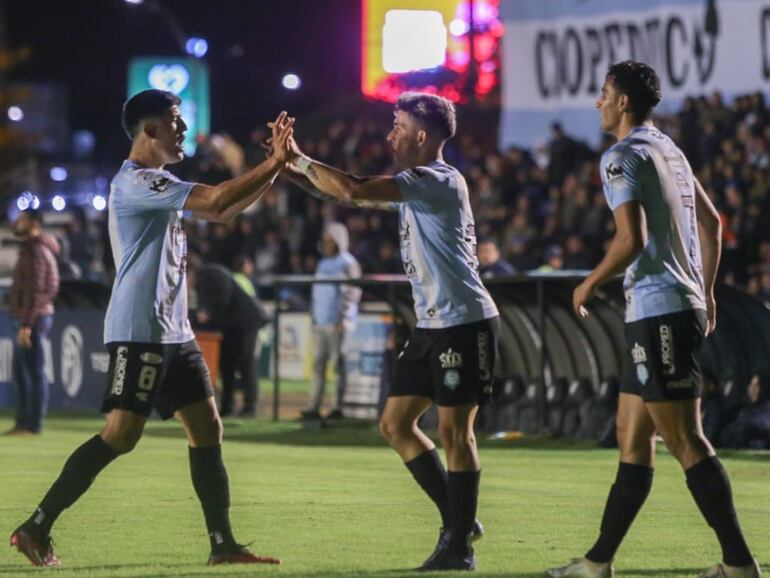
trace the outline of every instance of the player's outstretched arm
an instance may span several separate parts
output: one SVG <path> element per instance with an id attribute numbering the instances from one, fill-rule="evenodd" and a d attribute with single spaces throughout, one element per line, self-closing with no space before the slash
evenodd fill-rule
<path id="1" fill-rule="evenodd" d="M 397 210 L 397 206 L 395 203 L 387 202 L 364 200 L 351 201 L 349 202 L 319 190 L 308 177 L 303 174 L 289 162 L 286 169 L 281 174 L 291 182 L 299 187 L 312 196 L 322 201 L 329 201 L 351 207 L 362 208 L 386 210 Z"/>
<path id="2" fill-rule="evenodd" d="M 294 139 L 290 137 L 288 144 L 292 157 L 290 161 L 296 171 L 303 175 L 320 191 L 342 202 L 355 204 L 370 201 L 390 203 L 402 202 L 403 198 L 395 178 L 388 176 L 369 176 L 365 177 L 355 176 L 310 158 L 302 153 Z M 273 148 L 278 146 L 274 141 Z"/>
<path id="3" fill-rule="evenodd" d="M 583 282 L 576 288 L 573 294 L 573 306 L 576 313 L 584 317 L 588 314 L 584 307 L 590 299 L 597 288 L 622 272 L 636 259 L 643 249 L 646 241 L 646 227 L 642 205 L 637 201 L 631 201 L 622 204 L 616 208 L 613 214 L 616 227 L 616 231 L 606 254 L 602 260 Z"/>
<path id="4" fill-rule="evenodd" d="M 703 273 L 705 294 L 707 303 L 708 323 L 706 330 L 706 335 L 710 334 L 716 328 L 716 306 L 714 294 L 714 289 L 717 272 L 721 256 L 721 249 L 722 227 L 718 212 L 701 185 L 696 178 L 695 183 L 696 205 L 696 213 L 701 251 Z"/>
<path id="5" fill-rule="evenodd" d="M 217 222 L 227 222 L 260 198 L 270 187 L 279 173 L 291 156 L 287 143 L 292 134 L 294 120 L 283 111 L 271 125 L 273 132 L 272 140 L 276 143 L 270 156 L 264 161 L 245 174 L 223 182 L 215 186 L 196 184 L 190 194 L 184 208 L 192 211 L 202 218 Z"/>

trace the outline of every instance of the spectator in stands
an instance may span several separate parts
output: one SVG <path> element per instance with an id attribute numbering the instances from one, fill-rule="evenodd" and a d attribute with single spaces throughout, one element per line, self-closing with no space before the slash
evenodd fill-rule
<path id="1" fill-rule="evenodd" d="M 767 373 L 758 373 L 753 375 L 747 389 L 748 402 L 738 415 L 735 421 L 726 426 L 721 436 L 722 446 L 728 448 L 739 448 L 766 449 L 770 448 L 770 383 Z"/>
<path id="2" fill-rule="evenodd" d="M 267 322 L 267 318 L 255 298 L 247 293 L 229 270 L 218 264 L 203 264 L 196 255 L 188 255 L 188 283 L 195 288 L 197 297 L 196 321 L 200 326 L 214 328 L 222 333 L 220 356 L 220 371 L 222 386 L 220 401 L 220 415 L 225 418 L 233 413 L 236 384 L 236 374 L 240 375 L 240 382 L 244 395 L 244 402 L 240 415 L 247 417 L 256 416 L 258 397 L 257 353 L 256 346 L 259 329 Z"/>
<path id="3" fill-rule="evenodd" d="M 73 264 L 76 265 L 79 271 L 79 277 L 86 279 L 91 279 L 92 275 L 92 264 L 94 256 L 94 244 L 88 233 L 87 227 L 84 223 L 84 218 L 78 214 L 74 214 L 72 219 L 68 224 L 66 230 L 66 235 L 70 250 L 70 258 Z"/>
<path id="4" fill-rule="evenodd" d="M 313 387 L 308 408 L 302 414 L 304 419 L 319 419 L 325 391 L 327 365 L 331 364 L 335 368 L 337 379 L 336 393 L 331 413 L 326 417 L 334 419 L 343 417 L 341 408 L 345 390 L 346 378 L 344 351 L 346 335 L 352 331 L 358 311 L 358 305 L 361 295 L 360 287 L 341 284 L 317 283 L 313 285 L 312 304 L 313 335 L 314 341 Z M 316 278 L 333 277 L 357 278 L 361 276 L 361 269 L 359 263 L 348 250 L 349 240 L 347 228 L 340 223 L 333 222 L 326 225 L 321 240 L 322 259 L 317 263 Z"/>
<path id="5" fill-rule="evenodd" d="M 552 272 L 564 269 L 564 252 L 561 246 L 557 245 L 551 245 L 546 251 L 544 256 L 545 258 L 545 263 L 537 269 L 540 272 Z"/>
<path id="6" fill-rule="evenodd" d="M 512 265 L 502 258 L 497 244 L 493 238 L 483 238 L 478 243 L 477 249 L 479 264 L 479 272 L 482 278 L 487 278 L 515 274 L 516 270 Z"/>
<path id="7" fill-rule="evenodd" d="M 560 123 L 556 122 L 551 125 L 551 139 L 548 146 L 549 152 L 548 179 L 550 184 L 561 185 L 565 178 L 574 168 L 584 147 L 572 138 L 566 135 Z"/>
<path id="8" fill-rule="evenodd" d="M 381 274 L 404 274 L 403 264 L 397 249 L 393 242 L 388 239 L 384 239 L 379 245 L 377 251 L 377 258 L 368 262 L 366 269 L 366 273 Z"/>
<path id="9" fill-rule="evenodd" d="M 583 270 L 590 269 L 592 264 L 591 256 L 589 252 L 586 248 L 580 235 L 572 234 L 567 237 L 565 244 L 566 248 L 563 263 L 563 268 L 571 270 Z"/>
<path id="10" fill-rule="evenodd" d="M 280 272 L 280 268 L 286 264 L 288 260 L 288 247 L 286 241 L 281 238 L 277 229 L 273 228 L 269 228 L 263 231 L 263 241 L 255 254 L 255 265 L 257 275 L 268 275 Z"/>
<path id="11" fill-rule="evenodd" d="M 253 281 L 254 271 L 254 264 L 248 256 L 242 254 L 235 257 L 232 264 L 232 274 L 234 279 L 245 293 L 254 299 L 257 299 L 257 291 Z"/>
<path id="12" fill-rule="evenodd" d="M 13 233 L 21 242 L 18 259 L 13 274 L 13 279 L 9 295 L 9 312 L 16 329 L 13 354 L 13 380 L 17 388 L 17 410 L 14 428 L 7 435 L 40 434 L 48 404 L 49 388 L 44 367 L 44 342 L 53 323 L 54 301 L 59 289 L 59 275 L 56 259 L 60 246 L 52 236 L 44 232 L 41 214 L 33 210 L 20 212 L 13 225 Z"/>

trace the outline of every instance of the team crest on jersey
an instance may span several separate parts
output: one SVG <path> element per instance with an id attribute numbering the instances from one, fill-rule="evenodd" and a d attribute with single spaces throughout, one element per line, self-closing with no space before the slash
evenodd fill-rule
<path id="1" fill-rule="evenodd" d="M 172 182 L 170 178 L 164 177 L 160 177 L 156 179 L 153 179 L 149 187 L 152 191 L 160 193 L 164 191 Z"/>
<path id="2" fill-rule="evenodd" d="M 455 369 L 451 369 L 446 371 L 444 377 L 444 385 L 451 390 L 455 390 L 459 386 L 461 381 L 459 372 Z"/>
<path id="3" fill-rule="evenodd" d="M 439 357 L 442 369 L 453 369 L 462 367 L 463 361 L 461 353 L 453 351 L 450 347 L 446 352 L 442 353 Z"/>
<path id="4" fill-rule="evenodd" d="M 645 363 L 647 360 L 646 349 L 637 343 L 635 343 L 633 348 L 631 349 L 631 353 L 633 360 L 635 364 Z"/>
<path id="5" fill-rule="evenodd" d="M 623 175 L 623 168 L 624 167 L 610 163 L 606 166 L 605 171 L 606 177 L 609 182 Z"/>

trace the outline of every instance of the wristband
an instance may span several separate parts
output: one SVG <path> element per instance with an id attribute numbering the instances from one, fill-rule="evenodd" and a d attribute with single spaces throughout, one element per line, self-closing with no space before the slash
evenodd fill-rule
<path id="1" fill-rule="evenodd" d="M 299 156 L 294 163 L 296 167 L 302 174 L 306 175 L 312 163 L 310 159 L 304 156 Z"/>

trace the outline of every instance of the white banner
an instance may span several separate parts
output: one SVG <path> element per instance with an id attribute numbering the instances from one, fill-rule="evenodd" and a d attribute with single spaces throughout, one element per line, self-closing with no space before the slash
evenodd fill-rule
<path id="1" fill-rule="evenodd" d="M 560 121 L 568 133 L 593 143 L 599 141 L 598 117 L 594 109 L 608 66 L 612 63 L 628 59 L 640 60 L 652 66 L 660 76 L 663 101 L 658 108 L 664 111 L 676 110 L 685 96 L 707 94 L 719 89 L 726 97 L 769 89 L 770 85 L 770 0 L 588 0 L 584 2 L 567 2 L 563 0 L 503 0 L 501 10 L 505 25 L 503 43 L 501 145 L 535 146 L 548 140 L 550 123 Z"/>

